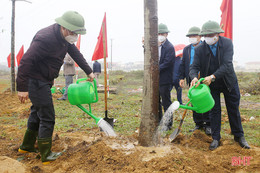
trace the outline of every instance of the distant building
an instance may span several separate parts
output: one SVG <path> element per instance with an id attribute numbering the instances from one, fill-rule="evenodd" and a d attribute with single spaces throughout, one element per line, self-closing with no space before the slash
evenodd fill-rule
<path id="1" fill-rule="evenodd" d="M 258 62 L 251 62 L 245 63 L 245 71 L 248 72 L 260 72 L 260 61 L 256 61 Z"/>

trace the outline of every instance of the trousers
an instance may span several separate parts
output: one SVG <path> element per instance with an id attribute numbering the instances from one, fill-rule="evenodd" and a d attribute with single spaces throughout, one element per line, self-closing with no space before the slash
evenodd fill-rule
<path id="1" fill-rule="evenodd" d="M 53 104 L 52 96 L 50 88 L 51 88 L 51 84 L 49 83 L 34 79 L 29 79 L 28 87 L 29 97 L 32 103 L 31 110 L 28 120 L 27 125 L 28 129 L 35 131 L 38 131 L 38 137 L 41 138 L 47 138 L 52 137 L 53 132 L 55 123 L 55 112 Z"/>
<path id="2" fill-rule="evenodd" d="M 219 141 L 221 138 L 220 132 L 221 128 L 221 110 L 220 93 L 223 93 L 224 95 L 225 102 L 228 115 L 229 122 L 231 129 L 232 134 L 237 137 L 241 137 L 244 136 L 241 120 L 239 108 L 240 98 L 240 93 L 238 83 L 236 83 L 231 91 L 228 91 L 228 90 L 223 83 L 222 87 L 217 87 L 219 88 L 210 87 L 212 96 L 215 101 L 215 105 L 209 113 L 210 120 L 212 133 L 212 138 Z"/>

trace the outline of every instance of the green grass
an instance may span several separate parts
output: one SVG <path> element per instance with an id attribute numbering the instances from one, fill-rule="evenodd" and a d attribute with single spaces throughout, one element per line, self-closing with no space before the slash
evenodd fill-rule
<path id="1" fill-rule="evenodd" d="M 120 71 L 113 71 L 110 75 L 110 83 L 111 87 L 116 87 L 118 91 L 117 94 L 110 94 L 107 104 L 109 117 L 117 119 L 117 121 L 114 128 L 117 133 L 124 135 L 132 135 L 140 125 L 142 101 L 142 92 L 137 92 L 137 89 L 142 88 L 143 82 L 143 71 L 126 72 Z M 54 102 L 56 118 L 55 131 L 78 131 L 91 132 L 91 129 L 97 126 L 92 118 L 76 106 L 70 105 L 69 101 L 59 101 L 56 99 L 62 95 L 57 93 L 53 98 Z M 248 107 L 244 106 L 240 108 L 241 116 L 247 120 L 242 122 L 242 123 L 247 141 L 252 145 L 260 146 L 260 109 L 251 105 L 254 104 L 259 103 L 260 95 L 252 95 L 250 96 L 241 96 L 241 102 L 248 103 Z M 98 117 L 105 117 L 104 93 L 98 93 L 99 101 L 91 105 L 92 111 L 93 114 Z M 248 81 L 255 81 L 258 77 L 258 73 L 239 73 L 238 75 L 240 88 L 246 88 Z M 188 111 L 183 124 L 181 132 L 185 135 L 189 136 L 192 134 L 188 131 L 195 127 L 193 120 L 191 111 Z M 13 122 L 17 122 L 15 125 L 21 128 L 26 128 L 27 119 L 22 119 L 18 122 L 14 120 L 20 115 L 13 115 L 11 118 L 4 115 L 1 115 L 0 120 L 3 124 L 12 124 Z M 228 133 L 230 127 L 228 121 L 224 121 L 221 127 L 221 135 L 223 139 L 233 139 L 233 136 Z M 174 121 L 172 130 L 167 132 L 167 134 L 171 134 L 178 126 L 183 112 L 183 110 L 178 110 L 174 116 Z M 64 78 L 61 74 L 55 81 L 55 83 L 64 85 Z M 187 95 L 188 89 L 183 89 L 183 102 L 187 104 Z M 225 106 L 222 109 L 222 118 L 227 117 Z M 79 72 L 79 78 L 86 77 L 82 72 Z M 6 83 L 11 82 L 6 79 L 1 81 L 0 83 Z M 103 85 L 103 74 L 99 80 Z M 255 120 L 247 121 L 254 115 Z M 171 99 L 176 101 L 176 96 Z M 171 92 L 175 94 L 175 88 Z M 84 105 L 87 109 L 88 109 L 88 105 Z M 6 134 L 0 134 L 2 137 Z"/>
<path id="2" fill-rule="evenodd" d="M 117 119 L 117 121 L 114 128 L 117 133 L 124 135 L 130 135 L 134 133 L 140 124 L 142 100 L 142 92 L 130 92 L 136 90 L 141 87 L 142 89 L 143 77 L 143 71 L 130 72 L 116 71 L 111 73 L 110 74 L 110 85 L 118 89 L 118 94 L 110 94 L 107 104 L 109 117 Z M 75 106 L 70 105 L 67 101 L 65 102 L 55 101 L 56 121 L 55 130 L 68 130 L 72 129 L 77 130 L 86 130 L 96 126 L 94 120 L 85 113 Z M 260 134 L 259 119 L 260 111 L 257 109 L 249 109 L 240 109 L 242 117 L 246 118 L 247 120 L 253 115 L 256 117 L 255 121 L 243 121 L 242 123 L 247 141 L 251 144 L 258 146 L 260 146 Z M 91 105 L 93 114 L 98 117 L 104 117 L 104 94 L 99 92 L 99 102 L 95 103 Z M 188 131 L 194 127 L 194 124 L 191 111 L 188 111 L 182 128 L 182 134 L 189 136 L 192 134 Z M 225 121 L 221 126 L 221 135 L 223 139 L 231 139 L 234 137 L 227 132 L 230 130 L 229 122 Z M 244 80 L 239 80 L 241 86 L 246 86 L 247 80 L 253 81 L 252 77 L 256 78 L 258 74 L 252 73 L 245 73 L 244 77 L 242 73 L 237 76 Z M 183 112 L 183 110 L 178 110 L 174 116 L 175 118 L 172 130 L 168 131 L 167 134 L 171 134 L 178 126 Z M 253 95 L 248 97 L 244 96 L 241 96 L 241 101 L 245 101 L 249 103 L 258 103 L 260 99 L 260 95 Z M 188 89 L 183 89 L 183 100 L 185 104 L 188 100 L 187 95 Z M 228 115 L 224 106 L 222 109 L 222 118 Z M 101 74 L 100 83 L 103 83 L 104 77 Z M 176 96 L 171 99 L 176 101 Z M 172 93 L 176 93 L 173 88 Z"/>

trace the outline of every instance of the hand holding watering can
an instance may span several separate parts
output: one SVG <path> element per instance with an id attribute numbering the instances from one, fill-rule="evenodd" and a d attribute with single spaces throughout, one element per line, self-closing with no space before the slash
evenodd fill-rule
<path id="1" fill-rule="evenodd" d="M 197 112 L 198 113 L 204 113 L 208 111 L 213 107 L 215 103 L 214 100 L 211 95 L 209 87 L 207 85 L 203 84 L 199 84 L 203 81 L 204 84 L 204 78 L 201 78 L 199 81 L 196 77 L 194 80 L 193 78 L 193 82 L 197 80 L 197 83 L 194 83 L 189 90 L 188 94 L 188 98 L 191 100 L 185 105 L 179 105 L 180 108 L 192 110 Z M 187 105 L 191 102 L 193 106 L 189 106 Z"/>
<path id="2" fill-rule="evenodd" d="M 215 80 L 216 77 L 213 75 L 209 76 L 208 76 L 204 78 L 203 83 L 204 85 L 205 83 L 208 87 L 211 83 L 212 82 L 214 82 L 212 80 L 214 79 Z M 195 88 L 199 86 L 200 85 L 200 81 L 195 77 L 191 82 L 191 87 L 195 85 L 196 85 Z"/>

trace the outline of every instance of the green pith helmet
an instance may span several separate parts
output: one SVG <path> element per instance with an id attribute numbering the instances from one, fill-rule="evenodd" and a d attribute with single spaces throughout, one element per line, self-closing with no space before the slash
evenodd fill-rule
<path id="1" fill-rule="evenodd" d="M 82 35 L 86 34 L 85 23 L 84 19 L 78 12 L 74 11 L 67 11 L 60 17 L 55 19 L 55 20 L 58 24 L 71 31 L 77 34 L 81 34 Z"/>
<path id="2" fill-rule="evenodd" d="M 187 35 L 186 36 L 188 37 L 192 35 L 199 35 L 200 31 L 200 28 L 195 26 L 194 26 L 190 28 Z"/>
<path id="3" fill-rule="evenodd" d="M 160 23 L 158 27 L 158 32 L 159 34 L 168 33 L 170 32 L 168 29 L 167 25 Z"/>
<path id="4" fill-rule="evenodd" d="M 212 34 L 220 33 L 224 33 L 224 31 L 223 31 L 218 23 L 214 21 L 209 21 L 205 23 L 204 23 L 202 27 L 202 29 L 199 35 L 203 35 L 201 36 L 205 35 Z"/>

